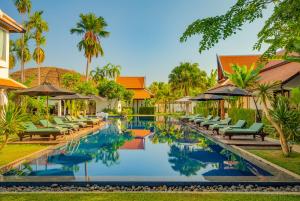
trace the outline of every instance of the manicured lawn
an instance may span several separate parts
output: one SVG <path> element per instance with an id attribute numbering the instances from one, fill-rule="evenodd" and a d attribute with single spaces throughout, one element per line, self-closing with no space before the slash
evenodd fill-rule
<path id="1" fill-rule="evenodd" d="M 248 150 L 248 151 L 269 161 L 282 167 L 300 175 L 300 153 L 294 152 L 288 157 L 284 157 L 281 151 L 282 150 Z"/>
<path id="2" fill-rule="evenodd" d="M 36 201 L 40 200 L 47 201 L 104 201 L 155 201 L 186 201 L 184 200 L 193 201 L 197 201 L 201 200 L 210 201 L 238 201 L 242 200 L 253 201 L 279 201 L 283 200 L 288 201 L 295 201 L 300 199 L 300 196 L 293 195 L 261 194 L 246 194 L 212 193 L 22 193 L 24 194 L 17 193 L 12 194 L 0 194 L 0 200 L 11 201 L 19 200 L 26 201 Z"/>
<path id="3" fill-rule="evenodd" d="M 21 145 L 13 144 L 7 144 L 0 152 L 0 166 L 7 164 L 17 159 L 25 156 L 32 153 L 45 148 L 47 147 L 45 145 L 31 144 L 19 144 Z"/>

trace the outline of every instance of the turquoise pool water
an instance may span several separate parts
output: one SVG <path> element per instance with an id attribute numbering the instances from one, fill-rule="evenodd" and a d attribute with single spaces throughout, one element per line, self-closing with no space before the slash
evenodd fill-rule
<path id="1" fill-rule="evenodd" d="M 129 120 L 111 119 L 103 129 L 88 135 L 78 140 L 71 141 L 66 145 L 54 150 L 47 154 L 8 172 L 3 175 L 6 177 L 12 176 L 18 178 L 54 178 L 58 181 L 62 178 L 66 178 L 71 181 L 86 180 L 92 181 L 101 180 L 133 180 L 145 181 L 149 180 L 188 181 L 214 181 L 219 180 L 225 181 L 246 179 L 255 180 L 271 176 L 272 174 L 237 155 L 219 145 L 192 129 L 166 118 L 144 117 L 136 117 Z"/>

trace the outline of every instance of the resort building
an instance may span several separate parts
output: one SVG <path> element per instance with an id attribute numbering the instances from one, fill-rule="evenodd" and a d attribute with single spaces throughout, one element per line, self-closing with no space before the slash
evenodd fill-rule
<path id="1" fill-rule="evenodd" d="M 9 75 L 9 34 L 12 33 L 24 33 L 25 29 L 19 24 L 14 20 L 6 14 L 0 10 L 0 87 L 1 91 L 4 89 L 13 89 L 26 88 L 24 85 L 14 80 L 9 78 L 8 73 Z"/>
<path id="2" fill-rule="evenodd" d="M 25 32 L 25 29 L 19 24 L 14 20 L 6 14 L 0 10 L 0 88 L 1 104 L 3 105 L 7 103 L 7 99 L 5 90 L 10 89 L 19 89 L 26 88 L 24 85 L 14 80 L 9 78 L 9 34 L 12 33 L 21 33 Z"/>
<path id="3" fill-rule="evenodd" d="M 145 106 L 145 100 L 150 98 L 153 96 L 152 95 L 146 88 L 145 81 L 145 77 L 131 77 L 123 76 L 121 77 L 117 77 L 116 82 L 124 87 L 128 90 L 129 90 L 133 91 L 134 95 L 131 107 L 133 108 L 133 112 L 135 113 L 139 113 L 139 108 Z"/>
<path id="4" fill-rule="evenodd" d="M 300 86 L 300 63 L 294 62 L 290 62 L 282 60 L 275 60 L 267 63 L 260 72 L 260 78 L 259 83 L 266 83 L 279 82 L 278 87 L 274 88 L 274 93 L 281 93 L 289 96 L 289 93 L 292 88 Z M 232 73 L 231 65 L 236 64 L 241 66 L 246 65 L 249 69 L 253 64 L 255 68 L 259 65 L 259 60 L 261 55 L 217 55 L 217 62 L 218 82 L 217 86 L 229 84 L 230 82 L 226 76 L 224 72 Z M 244 107 L 247 108 L 255 109 L 255 105 L 252 98 L 245 96 Z M 281 55 L 285 52 L 281 51 L 276 54 Z M 261 109 L 261 107 L 258 103 L 258 109 Z"/>

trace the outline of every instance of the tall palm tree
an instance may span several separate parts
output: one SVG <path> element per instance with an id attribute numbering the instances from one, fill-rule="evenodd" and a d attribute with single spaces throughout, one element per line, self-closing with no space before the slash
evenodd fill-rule
<path id="1" fill-rule="evenodd" d="M 87 60 L 86 69 L 86 79 L 88 82 L 89 78 L 89 66 L 93 57 L 103 56 L 104 52 L 100 42 L 100 38 L 108 37 L 110 33 L 105 30 L 106 26 L 107 28 L 107 24 L 105 21 L 103 17 L 98 17 L 94 14 L 93 13 L 92 13 L 85 14 L 80 14 L 80 20 L 76 25 L 76 27 L 70 30 L 71 34 L 75 33 L 79 35 L 83 35 L 83 37 L 81 41 L 77 44 L 79 51 L 80 51 L 84 50 L 84 54 Z"/>
<path id="2" fill-rule="evenodd" d="M 15 0 L 14 3 L 19 13 L 21 14 L 22 18 L 22 24 L 24 25 L 25 21 L 25 17 L 27 13 L 27 17 L 28 17 L 31 10 L 32 4 L 31 5 L 31 0 Z M 21 81 L 24 82 L 25 82 L 25 78 L 24 65 L 25 65 L 24 60 L 27 60 L 22 57 L 27 56 L 29 55 L 25 55 L 23 54 L 28 54 L 25 51 L 26 46 L 24 41 L 25 39 L 25 34 L 23 33 L 21 37 L 22 37 L 22 42 L 19 44 L 23 45 L 19 48 L 21 48 L 21 55 L 20 59 L 21 69 Z"/>
<path id="3" fill-rule="evenodd" d="M 28 43 L 32 36 L 29 32 L 26 32 L 23 36 L 23 37 L 16 40 L 14 46 L 14 51 L 16 52 L 16 56 L 17 58 L 23 66 L 31 60 L 31 54 Z M 22 66 L 21 69 L 21 82 L 22 80 L 22 75 L 24 80 L 25 80 L 24 69 L 23 67 L 23 75 L 22 72 Z"/>
<path id="4" fill-rule="evenodd" d="M 11 40 L 8 42 L 10 43 L 9 46 L 9 69 L 13 69 L 15 67 L 16 61 L 16 48 L 15 41 Z"/>
<path id="5" fill-rule="evenodd" d="M 121 70 L 121 66 L 119 65 L 115 65 L 111 64 L 110 71 L 110 77 L 115 81 L 118 76 L 120 76 Z"/>
<path id="6" fill-rule="evenodd" d="M 36 47 L 34 50 L 33 55 L 33 57 L 36 62 L 38 66 L 38 83 L 40 86 L 41 82 L 41 73 L 40 64 L 43 63 L 43 62 L 45 58 L 45 53 L 41 46 L 46 44 L 46 39 L 43 35 L 43 32 L 47 32 L 49 31 L 48 24 L 42 17 L 43 11 L 38 11 L 29 17 L 29 21 L 26 24 L 26 26 L 34 31 L 33 38 L 35 39 Z"/>

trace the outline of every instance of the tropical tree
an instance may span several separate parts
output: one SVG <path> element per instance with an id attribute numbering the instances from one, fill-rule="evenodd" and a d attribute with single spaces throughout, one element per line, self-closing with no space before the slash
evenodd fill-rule
<path id="1" fill-rule="evenodd" d="M 34 39 L 36 44 L 36 48 L 35 48 L 33 53 L 33 57 L 38 66 L 38 83 L 40 86 L 41 82 L 41 75 L 40 64 L 43 63 L 43 62 L 45 58 L 45 53 L 41 46 L 46 44 L 46 39 L 43 35 L 43 32 L 48 32 L 49 29 L 48 26 L 47 22 L 42 18 L 43 11 L 38 11 L 33 14 L 33 15 L 29 17 L 29 21 L 26 23 L 26 27 L 33 30 L 34 33 L 33 36 Z"/>
<path id="2" fill-rule="evenodd" d="M 224 14 L 218 16 L 199 19 L 190 24 L 183 34 L 180 39 L 181 42 L 185 42 L 189 38 L 195 35 L 201 35 L 201 38 L 199 50 L 200 53 L 211 48 L 221 40 L 223 40 L 235 34 L 240 30 L 244 24 L 251 23 L 257 19 L 262 18 L 264 14 L 264 10 L 273 6 L 273 12 L 270 17 L 266 20 L 263 28 L 258 34 L 258 40 L 254 47 L 255 50 L 260 50 L 262 44 L 269 44 L 269 48 L 265 51 L 264 56 L 271 57 L 276 54 L 277 49 L 284 49 L 289 53 L 297 51 L 297 47 L 295 45 L 295 41 L 299 41 L 300 31 L 300 23 L 299 25 L 300 14 L 299 10 L 300 6 L 299 0 L 237 0 L 235 4 Z"/>
<path id="3" fill-rule="evenodd" d="M 217 70 L 211 70 L 210 75 L 207 76 L 206 85 L 207 89 L 214 87 L 217 83 Z"/>
<path id="4" fill-rule="evenodd" d="M 21 65 L 21 81 L 24 82 L 25 82 L 25 77 L 24 66 L 28 57 L 28 50 L 26 50 L 27 46 L 25 42 L 26 37 L 24 33 L 23 33 L 20 39 L 17 40 L 21 40 L 19 43 L 20 52 L 19 56 Z M 31 4 L 31 0 L 15 0 L 14 3 L 19 13 L 21 14 L 22 18 L 22 23 L 24 26 L 25 18 L 26 13 L 28 18 L 32 6 Z M 27 58 L 24 58 L 25 57 Z"/>
<path id="5" fill-rule="evenodd" d="M 119 65 L 114 65 L 110 63 L 107 64 L 101 68 L 100 67 L 96 67 L 96 69 L 91 71 L 90 76 L 91 74 L 92 79 L 96 82 L 103 81 L 105 79 L 109 80 L 113 80 L 116 81 L 116 79 L 120 74 L 121 70 L 121 66 Z"/>
<path id="6" fill-rule="evenodd" d="M 180 92 L 185 96 L 189 96 L 190 94 L 190 90 L 191 88 L 200 87 L 205 87 L 206 72 L 199 69 L 199 65 L 196 63 L 191 63 L 185 62 L 187 63 L 182 63 L 178 66 L 173 69 L 169 75 L 169 83 L 171 86 L 172 90 L 174 90 Z"/>
<path id="7" fill-rule="evenodd" d="M 20 61 L 21 65 L 21 81 L 24 80 L 23 83 L 25 83 L 24 65 L 27 63 L 31 60 L 31 53 L 29 47 L 29 41 L 32 37 L 31 33 L 27 32 L 23 35 L 23 36 L 15 41 L 14 48 L 15 53 L 18 60 Z"/>
<path id="8" fill-rule="evenodd" d="M 100 38 L 108 37 L 110 33 L 105 30 L 106 26 L 107 28 L 107 24 L 105 21 L 103 17 L 98 17 L 94 14 L 93 13 L 92 13 L 85 14 L 80 14 L 80 20 L 76 25 L 76 27 L 70 30 L 71 34 L 75 33 L 79 35 L 83 35 L 83 37 L 81 41 L 77 44 L 79 51 L 80 51 L 84 50 L 84 54 L 87 60 L 86 69 L 86 79 L 88 82 L 89 78 L 89 66 L 91 62 L 93 57 L 103 56 L 104 52 L 100 41 Z"/>
<path id="9" fill-rule="evenodd" d="M 255 69 L 255 64 L 252 64 L 250 68 L 249 68 L 245 65 L 240 66 L 236 64 L 235 64 L 231 66 L 233 73 L 231 73 L 225 72 L 225 74 L 230 80 L 234 84 L 239 87 L 243 89 L 251 89 L 255 86 L 257 82 L 260 78 L 259 74 L 263 66 L 259 66 L 256 68 Z"/>
<path id="10" fill-rule="evenodd" d="M 81 75 L 78 73 L 66 73 L 62 75 L 62 83 L 65 88 L 70 90 L 74 90 L 74 87 L 78 85 L 79 84 L 81 79 Z"/>
<path id="11" fill-rule="evenodd" d="M 3 140 L 1 140 L 0 150 L 4 148 L 8 141 L 11 136 L 16 135 L 21 132 L 25 129 L 22 124 L 26 119 L 25 113 L 22 113 L 22 112 L 21 108 L 15 105 L 14 103 L 10 102 L 4 109 L 5 111 L 1 117 L 0 120 L 0 136 L 3 137 Z"/>
<path id="12" fill-rule="evenodd" d="M 291 95 L 290 99 L 291 103 L 295 105 L 296 109 L 300 112 L 300 87 L 296 87 L 298 88 L 295 88 L 291 90 Z"/>
<path id="13" fill-rule="evenodd" d="M 275 129 L 279 136 L 279 138 L 282 150 L 284 155 L 287 156 L 289 155 L 290 151 L 288 144 L 287 139 L 282 128 L 279 124 L 278 122 L 274 121 L 269 111 L 267 103 L 270 102 L 274 101 L 274 97 L 273 92 L 274 87 L 278 86 L 278 83 L 266 83 L 264 84 L 258 84 L 257 90 L 258 94 L 257 94 L 262 104 L 262 109 L 265 115 L 265 116 L 270 123 Z"/>
<path id="14" fill-rule="evenodd" d="M 16 63 L 16 48 L 15 41 L 11 40 L 10 39 L 9 50 L 9 69 L 13 69 L 15 67 Z"/>

